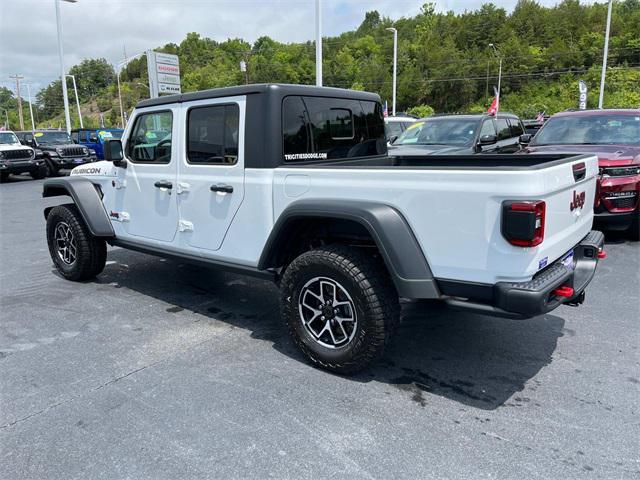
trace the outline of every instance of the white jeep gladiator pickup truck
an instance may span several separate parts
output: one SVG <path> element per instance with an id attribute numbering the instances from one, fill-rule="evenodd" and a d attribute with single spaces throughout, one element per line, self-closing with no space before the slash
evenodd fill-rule
<path id="1" fill-rule="evenodd" d="M 281 312 L 298 347 L 317 365 L 338 372 L 356 372 L 381 355 L 400 317 L 399 297 L 414 299 L 440 299 L 454 306 L 496 316 L 527 318 L 548 312 L 562 304 L 579 305 L 603 253 L 603 234 L 591 230 L 598 159 L 592 155 L 496 155 L 388 157 L 382 109 L 378 95 L 339 89 L 288 85 L 247 85 L 151 99 L 138 104 L 122 138 L 105 144 L 105 161 L 74 168 L 70 177 L 46 180 L 42 196 L 70 196 L 73 203 L 45 209 L 49 252 L 58 271 L 69 280 L 84 280 L 99 274 L 105 266 L 107 244 L 272 279 L 281 287 Z"/>

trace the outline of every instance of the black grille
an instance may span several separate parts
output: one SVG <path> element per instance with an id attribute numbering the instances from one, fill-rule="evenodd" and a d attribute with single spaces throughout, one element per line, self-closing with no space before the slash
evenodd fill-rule
<path id="1" fill-rule="evenodd" d="M 69 147 L 65 148 L 61 148 L 61 156 L 66 157 L 74 157 L 83 156 L 85 155 L 83 149 L 83 147 Z"/>
<path id="2" fill-rule="evenodd" d="M 22 149 L 20 150 L 16 150 L 4 151 L 4 158 L 9 160 L 30 159 L 31 157 L 31 151 L 26 149 Z"/>
<path id="3" fill-rule="evenodd" d="M 636 200 L 636 196 L 623 197 L 610 200 L 614 207 L 618 209 L 631 209 L 635 206 Z"/>

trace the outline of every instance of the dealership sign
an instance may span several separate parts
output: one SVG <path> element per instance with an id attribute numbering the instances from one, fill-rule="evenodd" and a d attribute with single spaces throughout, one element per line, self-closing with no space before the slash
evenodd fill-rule
<path id="1" fill-rule="evenodd" d="M 156 98 L 161 94 L 177 94 L 181 93 L 180 75 L 179 60 L 177 55 L 155 52 L 150 49 L 147 53 L 147 62 L 149 79 L 150 95 L 151 98 Z"/>
<path id="2" fill-rule="evenodd" d="M 585 81 L 581 80 L 579 82 L 579 101 L 578 108 L 581 110 L 585 110 L 587 107 L 587 86 Z"/>

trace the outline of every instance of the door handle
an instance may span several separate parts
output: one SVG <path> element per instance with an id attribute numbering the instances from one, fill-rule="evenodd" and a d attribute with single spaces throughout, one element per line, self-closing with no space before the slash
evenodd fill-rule
<path id="1" fill-rule="evenodd" d="M 162 181 L 158 181 L 154 183 L 154 185 L 156 188 L 165 189 L 172 189 L 172 182 L 171 182 L 163 180 Z"/>
<path id="2" fill-rule="evenodd" d="M 212 192 L 223 193 L 229 193 L 227 194 L 233 193 L 233 186 L 224 184 L 217 184 L 211 186 L 210 189 Z"/>

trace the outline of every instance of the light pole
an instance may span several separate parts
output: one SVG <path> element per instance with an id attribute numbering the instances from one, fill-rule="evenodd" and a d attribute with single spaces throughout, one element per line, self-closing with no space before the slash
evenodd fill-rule
<path id="1" fill-rule="evenodd" d="M 316 0 L 316 86 L 322 86 L 322 41 L 321 18 L 321 0 Z"/>
<path id="2" fill-rule="evenodd" d="M 79 116 L 80 128 L 84 128 L 83 125 L 83 121 L 80 106 L 79 100 L 76 83 L 75 79 L 75 75 L 67 74 L 66 77 L 70 77 L 72 78 L 76 101 L 78 113 Z"/>
<path id="3" fill-rule="evenodd" d="M 30 89 L 30 85 L 27 83 L 26 85 L 27 87 L 30 116 L 31 118 L 32 130 L 35 130 L 35 125 L 33 112 L 31 96 Z"/>
<path id="4" fill-rule="evenodd" d="M 496 112 L 496 116 L 499 111 L 500 106 L 501 90 L 501 83 L 502 61 L 502 57 L 496 47 L 493 43 L 489 43 L 489 47 L 493 48 L 494 51 L 499 60 L 499 69 L 498 84 L 497 91 Z"/>
<path id="5" fill-rule="evenodd" d="M 71 126 L 66 83 L 62 37 L 62 29 L 60 9 L 60 0 L 55 0 L 56 16 L 57 26 L 58 48 L 60 67 L 60 77 L 62 85 L 63 96 L 63 100 L 65 112 L 66 129 L 68 134 L 70 134 Z M 61 0 L 70 3 L 76 3 L 78 0 Z"/>
<path id="6" fill-rule="evenodd" d="M 146 51 L 133 56 L 118 63 L 116 71 L 119 103 L 121 120 L 121 125 L 124 130 L 125 127 L 125 123 L 123 106 L 121 92 L 120 75 L 121 71 L 129 62 L 142 56 L 146 54 Z"/>
<path id="7" fill-rule="evenodd" d="M 397 29 L 391 27 L 385 29 L 388 31 L 393 32 L 394 39 L 393 56 L 393 68 L 392 91 L 392 115 L 395 116 L 396 114 L 396 89 L 397 67 Z"/>
<path id="8" fill-rule="evenodd" d="M 4 109 L 3 109 L 5 113 L 5 117 L 6 119 L 5 124 L 5 128 L 6 130 L 10 130 L 10 127 L 8 114 L 8 110 Z"/>
<path id="9" fill-rule="evenodd" d="M 603 108 L 603 101 L 605 85 L 606 70 L 607 66 L 608 48 L 610 32 L 610 28 L 612 11 L 612 0 L 609 0 L 608 6 L 607 21 L 606 28 L 604 49 L 603 60 L 603 65 L 602 70 L 599 97 L 598 108 L 601 109 Z"/>

